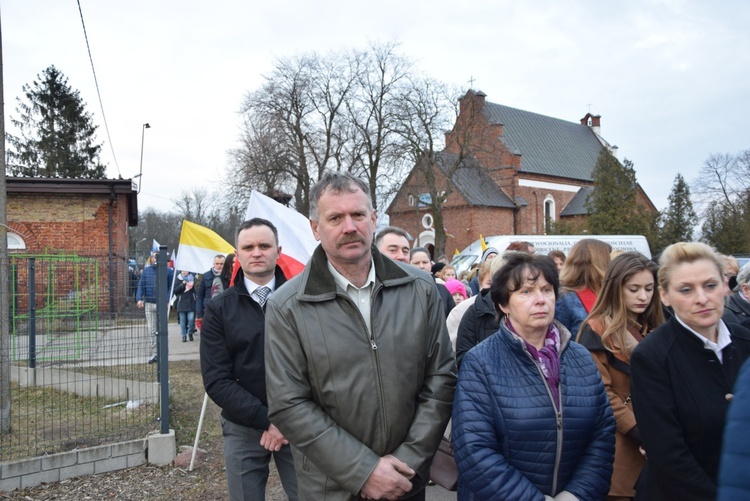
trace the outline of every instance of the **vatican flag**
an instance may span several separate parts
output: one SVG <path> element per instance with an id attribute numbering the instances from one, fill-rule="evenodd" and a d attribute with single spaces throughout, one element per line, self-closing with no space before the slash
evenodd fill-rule
<path id="1" fill-rule="evenodd" d="M 212 267 L 214 257 L 219 254 L 225 255 L 234 252 L 234 246 L 227 242 L 216 233 L 208 228 L 183 219 L 177 255 L 175 262 L 175 269 L 179 271 L 184 270 L 199 274 L 204 272 Z"/>

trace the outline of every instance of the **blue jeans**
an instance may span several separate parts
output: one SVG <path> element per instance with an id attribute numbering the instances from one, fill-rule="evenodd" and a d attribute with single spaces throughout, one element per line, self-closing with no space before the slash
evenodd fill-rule
<path id="1" fill-rule="evenodd" d="M 181 336 L 184 338 L 196 331 L 195 330 L 195 311 L 182 311 L 178 313 L 178 319 L 181 331 Z"/>

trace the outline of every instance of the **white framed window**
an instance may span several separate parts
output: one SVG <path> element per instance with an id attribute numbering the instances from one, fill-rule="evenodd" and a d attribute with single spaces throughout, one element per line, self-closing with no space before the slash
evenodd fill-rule
<path id="1" fill-rule="evenodd" d="M 555 222 L 555 203 L 554 198 L 550 195 L 546 195 L 544 202 L 544 233 L 546 234 L 552 230 L 553 223 Z"/>
<path id="2" fill-rule="evenodd" d="M 26 248 L 25 242 L 22 237 L 15 233 L 7 232 L 7 238 L 8 250 L 25 250 Z"/>

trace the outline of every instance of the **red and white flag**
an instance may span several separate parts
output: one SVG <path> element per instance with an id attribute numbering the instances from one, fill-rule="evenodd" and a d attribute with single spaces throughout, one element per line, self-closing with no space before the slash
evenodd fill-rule
<path id="1" fill-rule="evenodd" d="M 277 227 L 279 238 L 279 244 L 282 248 L 282 252 L 277 263 L 281 268 L 287 278 L 291 278 L 302 271 L 318 244 L 313 235 L 309 220 L 304 216 L 295 210 L 285 206 L 254 190 L 252 190 L 245 217 L 246 220 L 256 217 L 264 218 L 272 222 Z"/>

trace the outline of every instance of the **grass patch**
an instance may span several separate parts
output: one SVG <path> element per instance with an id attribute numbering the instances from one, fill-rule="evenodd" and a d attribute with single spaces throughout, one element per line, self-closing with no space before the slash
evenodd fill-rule
<path id="1" fill-rule="evenodd" d="M 0 434 L 0 460 L 9 461 L 68 451 L 79 448 L 132 439 L 144 436 L 155 427 L 156 406 L 146 404 L 133 409 L 125 409 L 125 404 L 110 406 L 119 402 L 99 397 L 84 397 L 47 386 L 24 387 L 11 383 L 11 410 L 10 433 Z"/>
<path id="2" fill-rule="evenodd" d="M 200 362 L 196 360 L 170 362 L 169 367 L 170 391 L 170 427 L 175 430 L 176 441 L 178 445 L 193 445 L 205 393 L 200 370 Z M 220 408 L 209 398 L 202 429 L 200 444 L 223 440 L 220 422 Z"/>
<path id="3" fill-rule="evenodd" d="M 9 461 L 68 451 L 79 448 L 145 437 L 149 433 L 158 429 L 159 405 L 142 405 L 134 409 L 125 409 L 125 404 L 112 399 L 97 397 L 84 397 L 46 386 L 24 387 L 11 383 L 11 433 L 0 434 L 0 461 Z M 204 393 L 199 360 L 169 362 L 170 396 L 170 428 L 174 429 L 177 445 L 193 445 L 200 415 Z M 76 371 L 105 381 L 107 377 L 139 381 L 154 381 L 156 377 L 155 366 L 139 365 L 80 368 Z M 199 445 L 221 442 L 220 409 L 209 398 Z"/>

